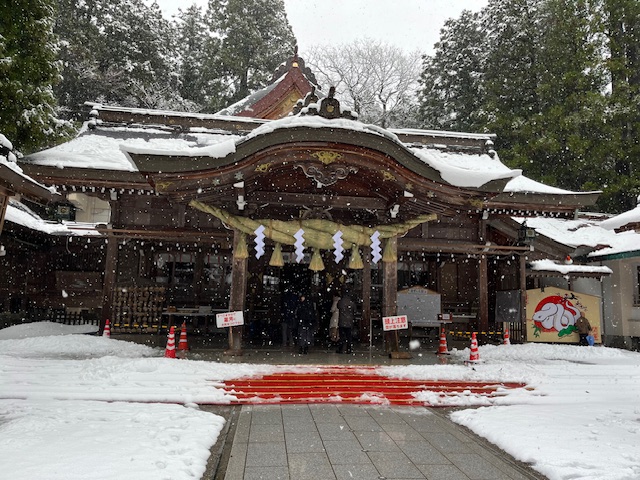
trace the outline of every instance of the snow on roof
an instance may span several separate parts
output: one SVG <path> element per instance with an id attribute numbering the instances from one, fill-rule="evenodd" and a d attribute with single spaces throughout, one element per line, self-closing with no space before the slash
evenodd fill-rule
<path id="1" fill-rule="evenodd" d="M 558 272 L 564 275 L 571 274 L 591 273 L 602 274 L 609 274 L 613 273 L 611 269 L 605 266 L 585 265 L 566 265 L 560 264 L 548 259 L 543 260 L 531 261 L 530 266 L 531 270 L 536 271 Z"/>
<path id="2" fill-rule="evenodd" d="M 212 114 L 170 110 L 150 109 L 131 107 L 127 107 L 103 105 L 90 102 L 85 102 L 84 106 L 88 106 L 99 115 L 99 111 L 123 113 L 129 113 L 139 115 L 143 115 L 151 117 L 157 117 L 160 119 L 167 117 L 181 117 L 202 120 L 231 120 L 236 123 L 259 124 L 264 123 L 265 119 L 260 119 L 248 117 L 241 117 L 217 114 Z M 160 120 L 157 125 L 165 125 Z"/>
<path id="3" fill-rule="evenodd" d="M 492 180 L 507 178 L 512 178 L 521 174 L 521 170 L 512 170 L 501 163 L 497 156 L 493 158 L 487 154 L 454 153 L 431 148 L 408 148 L 416 157 L 433 168 L 439 171 L 443 179 L 453 185 L 461 187 L 479 187 Z M 270 133 L 278 129 L 300 127 L 341 129 L 359 131 L 382 136 L 407 148 L 398 138 L 396 134 L 388 130 L 378 126 L 347 119 L 328 119 L 314 115 L 307 116 L 291 116 L 270 122 L 255 129 L 247 135 L 246 139 Z"/>
<path id="4" fill-rule="evenodd" d="M 24 178 L 26 182 L 37 185 L 43 189 L 47 190 L 53 194 L 57 193 L 56 187 L 48 187 L 38 182 L 29 176 L 25 174 L 20 166 L 16 162 L 16 158 L 13 152 L 9 151 L 8 157 L 0 154 L 0 164 L 11 170 L 20 176 Z M 4 146 L 8 148 L 12 148 L 12 145 L 10 141 L 8 141 L 4 135 L 0 134 L 0 143 Z"/>
<path id="5" fill-rule="evenodd" d="M 593 192 L 574 192 L 562 189 L 544 184 L 531 179 L 522 175 L 521 175 L 511 180 L 506 186 L 504 190 L 506 192 L 530 192 L 535 193 L 558 194 L 590 193 Z"/>
<path id="6" fill-rule="evenodd" d="M 388 130 L 395 134 L 402 135 L 408 135 L 423 136 L 447 138 L 457 138 L 464 139 L 483 140 L 487 141 L 495 139 L 496 135 L 494 134 L 473 133 L 465 132 L 459 132 L 440 130 L 425 130 L 410 128 L 391 128 Z"/>
<path id="7" fill-rule="evenodd" d="M 96 236 L 101 234 L 95 228 L 95 224 L 88 224 L 73 222 L 58 223 L 44 220 L 25 205 L 14 199 L 10 199 L 5 215 L 5 221 L 14 223 L 30 229 L 53 235 L 86 236 Z"/>
<path id="8" fill-rule="evenodd" d="M 513 170 L 504 165 L 495 154 L 493 158 L 488 154 L 478 154 L 456 153 L 427 148 L 411 148 L 410 150 L 421 160 L 440 172 L 443 179 L 452 185 L 460 187 L 480 187 L 490 181 L 500 179 L 514 178 L 521 175 L 521 170 Z"/>
<path id="9" fill-rule="evenodd" d="M 284 80 L 288 72 L 280 77 L 274 82 L 266 87 L 255 92 L 233 104 L 217 112 L 216 115 L 230 116 L 234 116 L 243 111 L 253 111 L 250 107 L 266 96 L 271 91 L 280 83 Z"/>
<path id="10" fill-rule="evenodd" d="M 200 129 L 196 132 L 184 133 L 179 134 L 158 128 L 124 127 L 105 127 L 95 130 L 83 129 L 75 139 L 60 145 L 28 156 L 26 160 L 33 164 L 63 168 L 70 167 L 125 171 L 137 171 L 136 167 L 129 159 L 122 149 L 153 154 L 200 155 L 219 154 L 220 148 L 228 151 L 231 147 L 228 142 L 242 137 L 216 133 L 206 133 L 205 129 Z M 223 147 L 217 146 L 224 143 Z"/>
<path id="11" fill-rule="evenodd" d="M 248 139 L 267 134 L 279 129 L 299 127 L 324 128 L 348 130 L 371 133 L 385 137 L 402 145 L 397 136 L 389 131 L 378 126 L 347 119 L 340 118 L 334 119 L 327 119 L 318 115 L 302 115 L 300 116 L 290 116 L 268 122 L 251 131 L 245 138 Z M 305 108 L 314 107 L 319 109 L 319 105 L 315 104 L 311 104 Z"/>
<path id="12" fill-rule="evenodd" d="M 235 151 L 236 146 L 245 141 L 260 135 L 265 135 L 279 129 L 299 127 L 324 128 L 358 131 L 382 136 L 406 148 L 419 159 L 438 171 L 444 180 L 454 186 L 477 188 L 493 180 L 511 179 L 505 188 L 505 192 L 522 192 L 564 194 L 577 193 L 545 185 L 522 176 L 521 171 L 510 169 L 501 162 L 497 154 L 444 151 L 436 148 L 425 148 L 409 147 L 401 142 L 395 133 L 436 134 L 446 137 L 451 135 L 461 138 L 491 139 L 491 135 L 447 132 L 424 131 L 412 129 L 388 130 L 377 126 L 346 119 L 326 119 L 320 116 L 291 116 L 271 121 L 260 121 L 260 125 L 244 136 L 205 128 L 193 128 L 188 132 L 179 133 L 159 125 L 145 127 L 139 126 L 100 126 L 95 130 L 87 129 L 87 122 L 78 136 L 69 142 L 28 156 L 24 161 L 39 165 L 63 168 L 88 168 L 106 170 L 137 171 L 137 166 L 127 157 L 126 152 L 155 155 L 223 157 Z M 172 115 L 182 115 L 186 117 L 210 117 L 223 118 L 218 115 L 192 114 L 171 111 Z M 117 106 L 118 110 L 162 115 L 162 111 L 138 109 L 122 109 Z M 105 111 L 110 107 L 97 106 Z M 234 122 L 244 117 L 233 117 Z"/>
<path id="13" fill-rule="evenodd" d="M 640 223 L 640 204 L 633 209 L 613 217 L 606 220 L 602 221 L 600 225 L 604 228 L 608 230 L 613 230 L 621 227 L 631 223 Z"/>
<path id="14" fill-rule="evenodd" d="M 573 248 L 586 247 L 598 249 L 588 254 L 588 258 L 598 258 L 617 254 L 640 251 L 640 234 L 631 231 L 618 233 L 602 227 L 603 221 L 591 219 L 564 220 L 562 219 L 537 217 L 539 218 L 526 218 L 527 226 L 535 229 L 538 233 L 555 241 Z M 525 218 L 513 218 L 520 223 L 524 222 Z"/>

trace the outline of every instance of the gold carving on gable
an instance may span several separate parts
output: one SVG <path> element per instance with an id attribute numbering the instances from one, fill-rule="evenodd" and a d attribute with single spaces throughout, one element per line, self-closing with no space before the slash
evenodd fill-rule
<path id="1" fill-rule="evenodd" d="M 469 202 L 470 205 L 476 208 L 480 208 L 484 206 L 484 201 L 480 199 L 470 199 Z"/>
<path id="2" fill-rule="evenodd" d="M 166 190 L 170 185 L 171 187 L 172 182 L 168 181 L 164 181 L 160 182 L 156 182 L 155 187 L 158 192 L 159 192 Z"/>
<path id="3" fill-rule="evenodd" d="M 391 181 L 396 180 L 396 177 L 390 172 L 385 170 L 381 171 L 381 172 L 383 179 L 383 181 Z"/>
<path id="4" fill-rule="evenodd" d="M 311 154 L 311 156 L 316 157 L 319 161 L 325 165 L 328 165 L 343 157 L 341 153 L 336 152 L 326 151 L 316 151 Z"/>
<path id="5" fill-rule="evenodd" d="M 358 172 L 358 168 L 351 166 L 347 166 L 338 164 L 329 166 L 329 165 L 320 166 L 307 163 L 293 165 L 296 168 L 301 168 L 307 177 L 314 179 L 318 188 L 335 184 L 339 180 L 345 179 L 350 174 L 354 174 Z"/>
<path id="6" fill-rule="evenodd" d="M 271 167 L 271 162 L 267 163 L 264 163 L 260 165 L 256 166 L 255 171 L 256 172 L 260 173 L 264 173 L 268 172 Z"/>

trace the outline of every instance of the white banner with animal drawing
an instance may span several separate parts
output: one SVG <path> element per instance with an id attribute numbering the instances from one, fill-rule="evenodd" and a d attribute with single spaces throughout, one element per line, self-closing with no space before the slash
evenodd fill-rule
<path id="1" fill-rule="evenodd" d="M 579 338 L 575 325 L 576 320 L 582 315 L 586 317 L 591 325 L 595 343 L 601 343 L 601 297 L 589 295 L 552 287 L 541 289 L 527 290 L 526 314 L 527 330 L 527 341 L 532 342 L 565 343 L 578 343 Z"/>

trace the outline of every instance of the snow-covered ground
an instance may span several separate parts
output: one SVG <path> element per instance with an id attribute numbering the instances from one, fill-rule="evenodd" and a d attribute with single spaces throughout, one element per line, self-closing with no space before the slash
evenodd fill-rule
<path id="1" fill-rule="evenodd" d="M 231 399 L 219 387 L 223 380 L 249 375 L 260 375 L 288 367 L 166 359 L 161 349 L 85 334 L 94 327 L 64 326 L 44 322 L 0 329 L 0 472 L 13 480 L 31 479 L 153 479 L 190 480 L 202 478 L 210 449 L 225 424 L 222 417 L 200 410 L 197 403 L 227 402 Z M 636 480 L 640 478 L 640 354 L 602 347 L 529 344 L 504 346 L 480 346 L 480 362 L 469 366 L 463 364 L 469 357 L 468 349 L 452 352 L 447 365 L 380 366 L 380 374 L 417 379 L 446 379 L 514 381 L 526 382 L 529 388 L 517 389 L 492 399 L 467 393 L 449 398 L 417 391 L 416 395 L 429 403 L 464 407 L 451 413 L 451 418 L 475 431 L 520 460 L 527 462 L 550 479 Z"/>

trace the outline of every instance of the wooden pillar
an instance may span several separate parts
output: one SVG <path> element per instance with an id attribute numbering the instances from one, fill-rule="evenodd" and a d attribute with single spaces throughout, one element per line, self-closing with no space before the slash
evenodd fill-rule
<path id="1" fill-rule="evenodd" d="M 520 314 L 521 330 L 523 333 L 521 340 L 526 341 L 526 303 L 527 299 L 526 288 L 526 256 L 523 252 L 519 257 L 520 296 Z"/>
<path id="2" fill-rule="evenodd" d="M 364 251 L 362 279 L 362 316 L 360 322 L 360 341 L 363 343 L 369 343 L 370 328 L 371 306 L 371 254 L 370 249 L 365 248 Z"/>
<path id="3" fill-rule="evenodd" d="M 237 250 L 237 244 L 242 234 L 239 230 L 234 230 L 232 270 L 232 276 L 229 306 L 230 311 L 245 311 L 245 305 L 247 285 L 248 262 L 248 258 L 237 258 L 235 254 Z M 242 342 L 243 326 L 236 326 L 234 327 L 229 327 L 229 349 L 223 353 L 227 355 L 242 355 Z"/>
<path id="4" fill-rule="evenodd" d="M 114 292 L 116 287 L 117 277 L 118 255 L 118 242 L 116 238 L 112 236 L 107 238 L 107 246 L 105 262 L 105 268 L 103 280 L 103 292 L 100 327 L 100 333 L 101 335 L 108 318 L 113 324 L 115 322 L 112 315 Z"/>
<path id="5" fill-rule="evenodd" d="M 479 300 L 478 325 L 480 332 L 487 332 L 489 329 L 489 311 L 488 288 L 488 263 L 487 256 L 483 254 L 480 259 L 479 264 L 478 286 Z"/>
<path id="6" fill-rule="evenodd" d="M 397 237 L 392 237 L 387 240 L 386 250 L 393 254 L 394 260 L 390 261 L 383 261 L 382 267 L 383 273 L 382 287 L 383 291 L 382 302 L 382 317 L 391 316 L 395 316 L 397 312 Z M 385 332 L 385 347 L 388 352 L 397 352 L 399 349 L 397 332 Z"/>
<path id="7" fill-rule="evenodd" d="M 489 329 L 489 317 L 488 272 L 488 260 L 486 254 L 481 254 L 478 267 L 478 327 L 480 332 L 487 332 Z M 479 220 L 479 231 L 478 233 L 480 242 L 484 244 L 487 240 L 487 222 L 484 217 Z"/>

